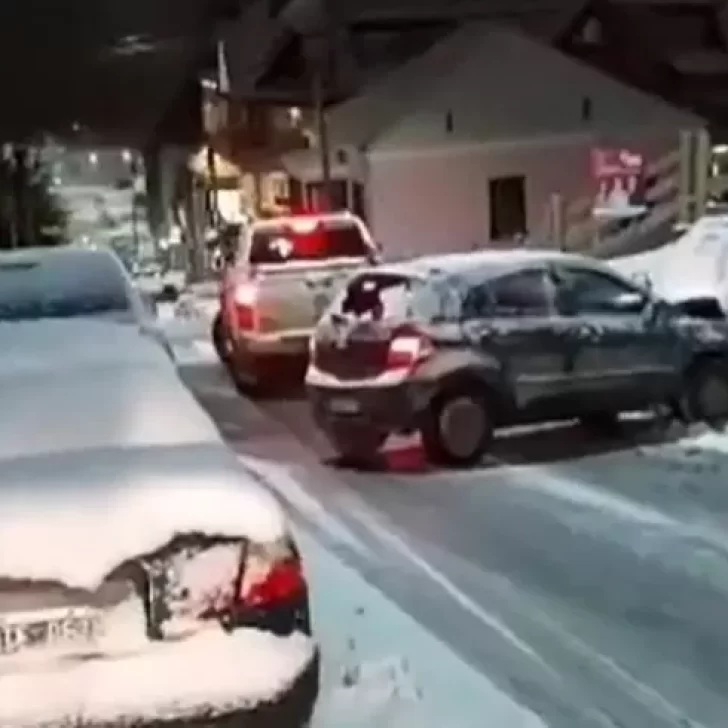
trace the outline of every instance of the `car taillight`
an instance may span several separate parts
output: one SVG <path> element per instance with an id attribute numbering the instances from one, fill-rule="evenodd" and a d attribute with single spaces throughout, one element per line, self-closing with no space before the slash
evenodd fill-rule
<path id="1" fill-rule="evenodd" d="M 409 369 L 431 356 L 434 350 L 432 343 L 425 335 L 417 332 L 395 334 L 390 343 L 387 358 L 387 369 Z"/>
<path id="2" fill-rule="evenodd" d="M 252 584 L 243 598 L 244 603 L 256 609 L 283 603 L 289 603 L 301 597 L 307 591 L 299 560 L 289 560 L 274 565 L 264 578 L 260 582 Z"/>
<path id="3" fill-rule="evenodd" d="M 257 610 L 293 602 L 306 594 L 307 589 L 300 559 L 289 544 L 281 543 L 267 549 L 251 548 L 247 557 L 242 580 L 240 584 L 237 599 L 243 605 Z"/>
<path id="4" fill-rule="evenodd" d="M 258 295 L 258 289 L 255 283 L 247 281 L 238 285 L 235 290 L 234 301 L 237 329 L 250 330 L 255 328 L 257 319 L 256 310 Z"/>

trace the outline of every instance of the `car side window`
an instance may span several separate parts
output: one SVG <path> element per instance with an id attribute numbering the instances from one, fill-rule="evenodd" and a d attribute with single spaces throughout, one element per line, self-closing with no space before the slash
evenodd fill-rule
<path id="1" fill-rule="evenodd" d="M 564 313 L 579 314 L 620 314 L 631 313 L 630 306 L 638 305 L 645 295 L 636 288 L 617 278 L 601 272 L 581 269 L 566 268 L 558 270 L 557 274 L 559 290 L 559 306 Z"/>
<path id="2" fill-rule="evenodd" d="M 498 317 L 545 316 L 550 315 L 552 308 L 551 286 L 545 271 L 531 270 L 504 276 L 475 287 L 470 292 L 466 301 L 465 310 L 468 318 Z"/>

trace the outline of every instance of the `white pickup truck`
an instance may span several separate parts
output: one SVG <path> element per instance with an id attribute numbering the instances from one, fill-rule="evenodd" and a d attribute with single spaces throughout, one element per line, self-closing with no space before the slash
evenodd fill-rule
<path id="1" fill-rule="evenodd" d="M 214 321 L 212 335 L 219 356 L 227 366 L 236 384 L 245 389 L 271 383 L 289 363 L 300 362 L 303 373 L 308 354 L 310 334 L 332 298 L 354 273 L 363 268 L 378 265 L 380 252 L 364 222 L 349 211 L 274 218 L 255 222 L 245 232 L 234 264 L 225 270 L 222 276 L 219 314 Z"/>

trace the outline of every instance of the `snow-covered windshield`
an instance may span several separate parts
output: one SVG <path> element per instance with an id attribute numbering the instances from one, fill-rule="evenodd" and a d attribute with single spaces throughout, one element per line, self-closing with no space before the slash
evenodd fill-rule
<path id="1" fill-rule="evenodd" d="M 131 307 L 128 289 L 120 266 L 111 255 L 89 253 L 81 255 L 58 255 L 40 256 L 36 258 L 0 260 L 0 321 L 17 321 L 50 318 L 66 318 L 126 313 Z"/>

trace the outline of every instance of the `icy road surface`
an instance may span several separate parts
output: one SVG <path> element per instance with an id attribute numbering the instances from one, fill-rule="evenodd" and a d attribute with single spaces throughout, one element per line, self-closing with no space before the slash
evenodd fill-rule
<path id="1" fill-rule="evenodd" d="M 500 688 L 556 728 L 726 727 L 728 700 L 728 437 L 699 433 L 665 442 L 641 422 L 629 427 L 637 446 L 623 442 L 595 443 L 573 428 L 553 428 L 503 440 L 484 468 L 469 472 L 354 472 L 321 465 L 329 453 L 311 425 L 304 402 L 292 400 L 252 404 L 234 393 L 221 371 L 214 367 L 188 368 L 185 377 L 237 451 L 255 456 L 254 465 L 274 477 L 280 494 L 333 550 Z"/>

